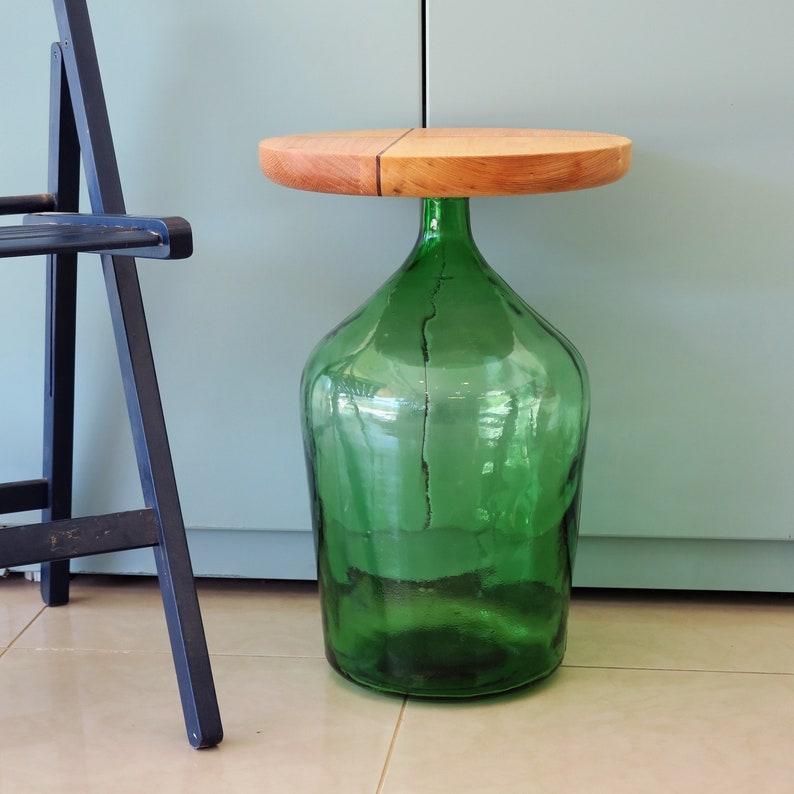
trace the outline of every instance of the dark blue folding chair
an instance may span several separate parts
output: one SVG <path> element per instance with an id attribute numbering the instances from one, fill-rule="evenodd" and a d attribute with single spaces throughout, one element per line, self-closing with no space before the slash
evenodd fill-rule
<path id="1" fill-rule="evenodd" d="M 24 215 L 22 225 L 0 227 L 0 258 L 47 254 L 47 298 L 45 368 L 43 473 L 40 479 L 0 484 L 0 515 L 42 509 L 42 522 L 0 529 L 0 566 L 9 567 L 41 562 L 41 590 L 44 603 L 54 606 L 69 602 L 69 560 L 75 557 L 143 547 L 153 547 L 189 742 L 196 748 L 217 746 L 223 735 L 212 673 L 191 564 L 134 257 L 177 259 L 192 255 L 192 231 L 185 219 L 131 216 L 126 213 L 86 0 L 53 0 L 60 38 L 51 48 L 49 178 L 48 193 L 0 198 L 0 215 Z M 86 252 L 100 253 L 143 493 L 144 509 L 84 517 L 72 517 L 72 483 L 77 255 Z M 82 158 L 92 213 L 79 213 L 80 162 Z"/>

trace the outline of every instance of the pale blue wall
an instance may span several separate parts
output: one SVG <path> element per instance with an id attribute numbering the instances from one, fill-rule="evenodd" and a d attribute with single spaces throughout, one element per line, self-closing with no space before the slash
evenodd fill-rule
<path id="1" fill-rule="evenodd" d="M 412 245 L 416 215 L 414 206 L 298 195 L 270 184 L 259 171 L 257 143 L 263 137 L 311 129 L 418 124 L 420 117 L 418 7 L 410 3 L 349 0 L 335 8 L 310 1 L 197 3 L 187 0 L 145 0 L 131 4 L 95 0 L 89 3 L 128 211 L 184 215 L 194 228 L 195 255 L 187 261 L 138 263 L 186 523 L 191 527 L 307 530 L 309 513 L 296 401 L 302 363 L 318 338 L 383 280 Z M 81 259 L 75 512 L 102 512 L 139 504 L 139 489 L 97 258 Z M 43 262 L 16 260 L 0 267 L 0 356 L 4 373 L 0 390 L 0 479 L 38 477 L 41 450 L 39 417 L 42 376 Z M 0 151 L 0 182 L 3 194 L 45 191 L 49 48 L 57 33 L 50 3 L 22 3 L 13 19 L 5 19 L 0 36 L 2 147 Z"/>
<path id="2" fill-rule="evenodd" d="M 475 200 L 472 207 L 475 236 L 487 259 L 531 304 L 573 339 L 587 360 L 594 392 L 577 578 L 578 584 L 794 589 L 794 505 L 792 341 L 794 337 L 794 197 L 793 6 L 783 0 L 685 2 L 672 0 L 529 3 L 519 0 L 429 0 L 429 124 L 587 128 L 632 136 L 635 165 L 626 180 L 607 188 L 562 196 Z M 327 129 L 419 124 L 419 1 L 415 0 L 196 3 L 180 0 L 120 4 L 96 0 L 91 8 L 129 211 L 185 215 L 194 226 L 196 254 L 184 263 L 139 263 L 184 510 L 200 572 L 233 575 L 311 575 L 311 541 L 296 397 L 301 365 L 315 340 L 360 302 L 400 263 L 414 239 L 419 206 L 412 200 L 371 200 L 297 193 L 268 184 L 257 168 L 256 143 L 263 136 Z M 137 505 L 138 489 L 98 269 L 88 259 L 81 274 L 76 510 L 88 513 Z M 38 476 L 43 266 L 38 261 L 0 264 L 0 362 L 0 479 Z M 45 174 L 48 46 L 56 34 L 49 2 L 23 3 L 1 32 L 0 68 L 6 77 L 0 84 L 0 193 L 43 190 Z M 108 565 L 136 570 L 149 566 L 149 553 L 124 557 Z"/>
<path id="3" fill-rule="evenodd" d="M 794 5 L 780 0 L 747 3 L 718 0 L 612 0 L 527 3 L 522 0 L 492 0 L 485 15 L 480 0 L 430 0 L 429 125 L 543 126 L 616 132 L 634 139 L 631 174 L 615 186 L 559 196 L 477 201 L 474 216 L 480 245 L 491 262 L 521 295 L 571 337 L 589 364 L 593 401 L 582 530 L 585 534 L 653 537 L 744 538 L 791 540 L 794 535 L 794 372 L 794 137 L 794 48 Z"/>

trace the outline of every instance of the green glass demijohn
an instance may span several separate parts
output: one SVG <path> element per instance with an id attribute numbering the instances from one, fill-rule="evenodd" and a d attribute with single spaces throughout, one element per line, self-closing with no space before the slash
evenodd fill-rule
<path id="1" fill-rule="evenodd" d="M 312 501 L 325 646 L 330 664 L 347 678 L 383 691 L 433 697 L 465 697 L 506 691 L 546 676 L 560 664 L 564 654 L 589 405 L 587 378 L 583 360 L 570 343 L 520 299 L 484 261 L 471 236 L 468 198 L 423 199 L 421 229 L 417 243 L 403 266 L 361 307 L 321 341 L 305 366 L 302 385 L 302 419 Z"/>

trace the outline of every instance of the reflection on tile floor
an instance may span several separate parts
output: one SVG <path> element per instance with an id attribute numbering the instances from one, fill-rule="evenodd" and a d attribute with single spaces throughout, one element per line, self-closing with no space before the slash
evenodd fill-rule
<path id="1" fill-rule="evenodd" d="M 550 679 L 522 692 L 476 702 L 430 703 L 379 695 L 342 681 L 324 662 L 316 590 L 313 584 L 212 580 L 199 581 L 199 591 L 226 736 L 219 748 L 195 752 L 186 741 L 157 584 L 152 578 L 76 576 L 70 606 L 50 609 L 41 607 L 37 586 L 14 574 L 0 583 L 0 794 L 49 780 L 61 792 L 270 792 L 370 794 L 510 794 L 660 792 L 794 792 L 794 757 L 789 746 L 794 730 L 794 598 L 786 596 L 577 591 L 572 604 L 568 651 L 563 667 Z"/>

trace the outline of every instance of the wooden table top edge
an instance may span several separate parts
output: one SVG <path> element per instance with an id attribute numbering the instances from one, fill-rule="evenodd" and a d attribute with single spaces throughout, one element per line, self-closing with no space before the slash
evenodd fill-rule
<path id="1" fill-rule="evenodd" d="M 331 131 L 319 133 L 290 135 L 265 139 L 259 143 L 260 166 L 266 176 L 278 184 L 296 189 L 351 195 L 421 197 L 520 195 L 578 190 L 605 185 L 622 178 L 630 168 L 632 141 L 623 136 L 600 132 L 517 128 L 389 128 L 385 129 Z"/>

